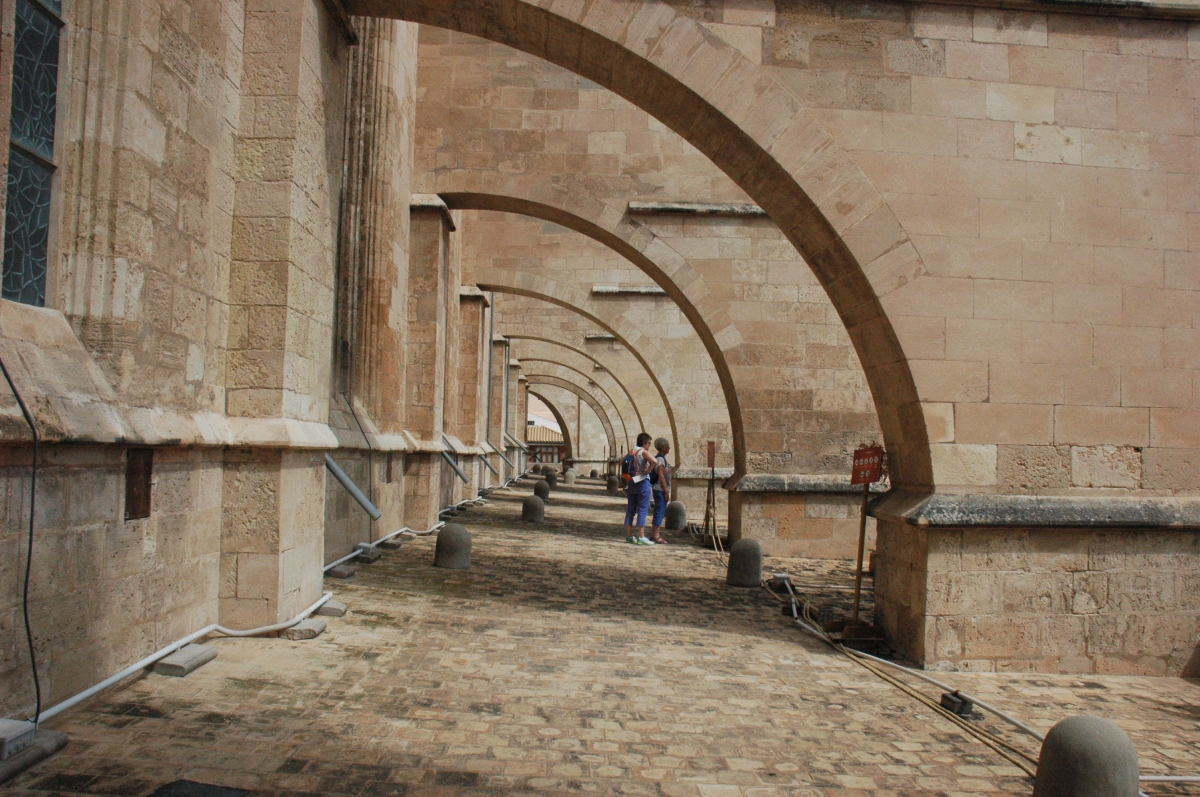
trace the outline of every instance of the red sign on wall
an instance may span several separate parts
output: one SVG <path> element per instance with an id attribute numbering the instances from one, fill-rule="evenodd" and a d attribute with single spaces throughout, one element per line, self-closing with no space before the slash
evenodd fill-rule
<path id="1" fill-rule="evenodd" d="M 861 447 L 854 452 L 851 484 L 855 485 L 862 484 L 869 484 L 877 482 L 881 479 L 884 455 L 883 447 L 877 446 Z"/>

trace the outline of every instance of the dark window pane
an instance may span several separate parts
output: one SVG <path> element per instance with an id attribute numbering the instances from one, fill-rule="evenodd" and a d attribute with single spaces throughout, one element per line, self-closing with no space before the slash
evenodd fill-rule
<path id="1" fill-rule="evenodd" d="M 52 170 L 14 148 L 10 149 L 4 247 L 4 264 L 1 296 L 6 299 L 39 306 L 45 303 L 45 286 L 48 255 L 48 237 Z"/>
<path id="2" fill-rule="evenodd" d="M 59 27 L 45 12 L 28 0 L 17 0 L 14 52 L 11 132 L 14 142 L 52 162 L 53 157 L 59 41 Z"/>

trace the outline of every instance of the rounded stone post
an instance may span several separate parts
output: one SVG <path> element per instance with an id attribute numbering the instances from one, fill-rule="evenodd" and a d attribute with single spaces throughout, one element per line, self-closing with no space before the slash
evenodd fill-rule
<path id="1" fill-rule="evenodd" d="M 593 468 L 590 472 L 590 478 L 595 479 L 599 478 L 599 472 L 597 469 Z"/>
<path id="2" fill-rule="evenodd" d="M 531 472 L 535 474 L 542 474 L 544 467 L 542 464 L 534 464 L 531 469 Z"/>
<path id="3" fill-rule="evenodd" d="M 606 492 L 613 495 L 618 494 L 620 487 L 620 483 L 618 477 L 614 475 L 607 476 L 606 487 Z"/>
<path id="4" fill-rule="evenodd" d="M 756 540 L 744 538 L 735 542 L 730 548 L 726 582 L 727 586 L 748 587 L 755 587 L 760 586 L 762 579 L 762 552 L 760 544 Z"/>
<path id="5" fill-rule="evenodd" d="M 576 483 L 576 472 L 573 470 L 568 470 L 564 475 L 564 483 L 568 485 L 572 485 Z"/>
<path id="6" fill-rule="evenodd" d="M 538 480 L 534 485 L 534 496 L 542 500 L 548 499 L 550 491 L 550 487 L 546 480 Z"/>
<path id="7" fill-rule="evenodd" d="M 471 535 L 465 527 L 456 523 L 448 523 L 437 533 L 435 549 L 434 566 L 449 569 L 468 569 L 470 565 L 472 542 Z"/>
<path id="8" fill-rule="evenodd" d="M 685 528 L 687 524 L 687 514 L 685 505 L 679 501 L 670 501 L 667 506 L 664 522 L 665 528 L 672 530 L 681 530 Z"/>
<path id="9" fill-rule="evenodd" d="M 550 488 L 556 488 L 558 483 L 558 473 L 554 470 L 550 470 L 545 473 L 545 480 Z"/>
<path id="10" fill-rule="evenodd" d="M 545 514 L 545 506 L 542 498 L 537 495 L 532 495 L 524 499 L 522 504 L 521 519 L 528 522 L 543 522 Z"/>
<path id="11" fill-rule="evenodd" d="M 1139 773 L 1137 752 L 1127 734 L 1112 721 L 1088 715 L 1079 715 L 1062 720 L 1049 731 L 1042 745 L 1032 797 L 1139 797 Z"/>

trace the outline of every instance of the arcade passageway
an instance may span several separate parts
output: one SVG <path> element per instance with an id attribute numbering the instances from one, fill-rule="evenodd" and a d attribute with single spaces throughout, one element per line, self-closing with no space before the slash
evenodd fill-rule
<path id="1" fill-rule="evenodd" d="M 433 538 L 414 539 L 346 580 L 324 582 L 350 609 L 315 640 L 218 639 L 218 659 L 182 680 L 146 674 L 49 723 L 72 738 L 66 750 L 8 783 L 8 795 L 145 795 L 179 778 L 264 794 L 406 795 L 587 793 L 687 797 L 905 795 L 1029 794 L 1023 773 L 904 694 L 793 627 L 765 590 L 727 588 L 716 556 L 677 534 L 667 546 L 635 547 L 622 543 L 619 499 L 604 496 L 600 483 L 586 479 L 553 493 L 544 525 L 519 522 L 520 502 L 532 485 L 523 480 L 460 517 L 474 535 L 473 567 L 465 572 L 433 569 Z M 1200 771 L 1200 755 L 1192 742 L 1200 725 L 1200 684 L 1176 678 L 958 673 L 944 677 L 1043 730 L 1069 714 L 1094 713 L 1113 718 L 1132 736 L 1147 774 Z M 772 557 L 767 569 L 789 571 L 802 588 L 833 595 L 851 576 L 842 562 Z M 980 718 L 978 723 L 1007 736 L 1005 729 Z"/>

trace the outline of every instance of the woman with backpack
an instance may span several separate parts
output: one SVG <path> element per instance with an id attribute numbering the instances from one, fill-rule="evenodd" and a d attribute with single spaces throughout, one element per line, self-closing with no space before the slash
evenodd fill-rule
<path id="1" fill-rule="evenodd" d="M 637 446 L 626 456 L 622 466 L 622 477 L 627 483 L 628 505 L 624 524 L 627 533 L 626 542 L 641 545 L 654 545 L 645 535 L 645 527 L 651 499 L 651 490 L 650 475 L 655 469 L 658 463 L 650 451 L 652 437 L 647 432 L 641 432 L 637 438 Z M 634 533 L 635 519 L 638 532 Z"/>

